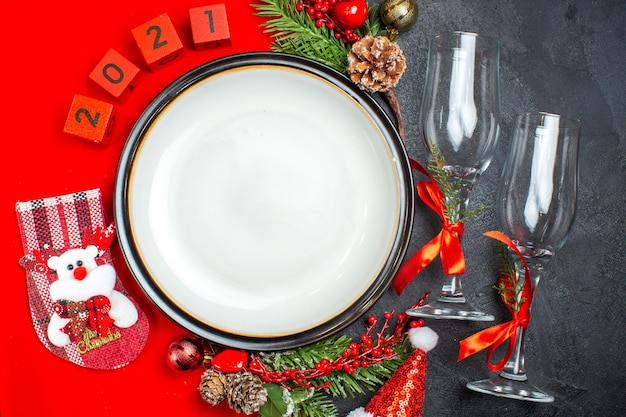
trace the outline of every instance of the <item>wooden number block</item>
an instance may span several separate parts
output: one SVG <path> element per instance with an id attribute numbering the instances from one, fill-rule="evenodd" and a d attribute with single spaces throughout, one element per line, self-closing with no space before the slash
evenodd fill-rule
<path id="1" fill-rule="evenodd" d="M 130 61 L 113 49 L 110 49 L 89 75 L 89 78 L 102 87 L 114 97 L 122 102 L 136 86 L 140 77 L 141 70 Z"/>
<path id="2" fill-rule="evenodd" d="M 192 8 L 189 10 L 192 33 L 194 45 L 197 49 L 218 47 L 230 44 L 230 35 L 225 5 L 223 4 L 215 4 L 207 6 Z"/>
<path id="3" fill-rule="evenodd" d="M 144 59 L 150 70 L 154 71 L 184 55 L 183 45 L 168 15 L 163 14 L 131 30 L 131 32 L 142 54 Z"/>
<path id="4" fill-rule="evenodd" d="M 112 130 L 115 122 L 114 106 L 108 103 L 78 94 L 75 94 L 64 127 L 64 132 L 68 133 L 87 141 L 103 146 L 107 146 L 110 142 Z"/>

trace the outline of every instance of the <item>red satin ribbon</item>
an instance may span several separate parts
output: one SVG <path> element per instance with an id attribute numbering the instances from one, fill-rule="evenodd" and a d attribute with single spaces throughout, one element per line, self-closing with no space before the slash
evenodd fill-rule
<path id="1" fill-rule="evenodd" d="M 508 246 L 519 256 L 523 263 L 525 271 L 524 278 L 524 285 L 521 296 L 525 300 L 520 307 L 519 312 L 508 307 L 512 314 L 512 319 L 508 322 L 488 328 L 468 337 L 460 342 L 460 349 L 458 362 L 484 349 L 488 348 L 487 355 L 487 365 L 492 371 L 497 372 L 501 370 L 509 359 L 513 351 L 515 344 L 517 335 L 517 331 L 520 327 L 526 329 L 530 321 L 530 309 L 532 294 L 530 275 L 527 264 L 523 256 L 512 241 L 505 235 L 497 230 L 484 233 L 484 235 L 498 240 L 504 243 Z M 508 339 L 508 346 L 504 356 L 498 363 L 494 364 L 491 361 L 491 357 L 494 351 Z"/>
<path id="2" fill-rule="evenodd" d="M 459 275 L 465 273 L 465 263 L 460 239 L 465 231 L 463 222 L 450 223 L 446 215 L 444 202 L 445 197 L 432 176 L 427 169 L 411 158 L 410 163 L 412 168 L 421 172 L 429 177 L 431 181 L 420 181 L 417 185 L 418 194 L 423 202 L 440 216 L 442 220 L 442 229 L 439 234 L 425 245 L 402 266 L 394 278 L 393 285 L 396 292 L 399 296 L 413 278 L 417 275 L 439 255 L 446 275 Z"/>

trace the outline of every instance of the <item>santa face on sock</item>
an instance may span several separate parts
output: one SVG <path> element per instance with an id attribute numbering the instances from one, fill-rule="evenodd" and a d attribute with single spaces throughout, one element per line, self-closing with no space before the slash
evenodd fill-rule
<path id="1" fill-rule="evenodd" d="M 116 272 L 111 264 L 98 265 L 96 259 L 98 255 L 98 250 L 96 246 L 88 246 L 84 248 L 70 249 L 58 256 L 50 257 L 47 263 L 49 268 L 56 271 L 58 279 L 50 285 L 50 296 L 55 305 L 55 312 L 51 317 L 47 332 L 50 342 L 56 346 L 61 347 L 65 346 L 80 336 L 77 332 L 85 327 L 97 332 L 102 336 L 106 336 L 112 324 L 120 328 L 126 328 L 135 324 L 138 319 L 138 311 L 132 302 L 124 295 L 114 289 L 116 282 Z"/>

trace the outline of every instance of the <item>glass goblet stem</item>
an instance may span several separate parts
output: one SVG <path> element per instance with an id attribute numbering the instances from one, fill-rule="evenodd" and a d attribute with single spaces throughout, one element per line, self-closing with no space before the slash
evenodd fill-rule
<path id="1" fill-rule="evenodd" d="M 465 213 L 469 204 L 469 197 L 476 178 L 469 179 L 465 178 L 455 178 L 460 181 L 458 187 L 456 188 L 457 198 L 453 203 L 448 196 L 446 199 L 446 207 L 453 209 L 448 211 L 447 215 L 453 217 L 448 219 L 451 222 L 458 222 L 463 221 L 462 214 Z M 462 275 L 446 275 L 440 293 L 439 301 L 446 302 L 452 302 L 465 303 L 466 301 L 462 288 Z M 454 203 L 456 207 L 451 207 Z"/>
<path id="2" fill-rule="evenodd" d="M 514 349 L 511 356 L 500 372 L 500 376 L 517 381 L 523 381 L 527 380 L 525 368 L 524 349 L 526 330 L 521 326 L 517 327 Z"/>
<path id="3" fill-rule="evenodd" d="M 509 359 L 499 374 L 503 377 L 515 380 L 522 381 L 527 379 L 524 363 L 525 363 L 524 354 L 524 347 L 527 330 L 521 326 L 517 329 L 514 349 Z M 526 260 L 530 275 L 531 292 L 532 296 L 530 310 L 536 289 L 544 273 L 544 265 L 547 259 L 537 258 L 527 258 Z M 516 284 L 521 294 L 521 286 L 524 285 L 525 279 L 524 264 L 520 261 L 515 261 L 516 280 Z"/>
<path id="4" fill-rule="evenodd" d="M 479 392 L 514 399 L 546 403 L 554 401 L 554 397 L 529 383 L 526 373 L 525 366 L 524 347 L 527 330 L 520 326 L 516 330 L 516 338 L 513 352 L 501 371 L 488 379 L 466 383 L 467 388 Z M 544 264 L 548 258 L 526 258 L 530 274 L 531 292 L 534 299 L 535 290 L 544 272 Z M 515 265 L 518 289 L 524 282 L 524 268 L 521 261 L 517 261 Z"/>
<path id="5" fill-rule="evenodd" d="M 409 309 L 405 312 L 411 316 L 417 317 L 441 319 L 450 319 L 480 321 L 494 321 L 494 316 L 478 310 L 470 303 L 465 298 L 462 288 L 462 275 L 447 275 L 446 273 L 439 296 L 434 300 L 422 306 Z M 446 201 L 448 221 L 452 223 L 463 221 L 462 214 L 465 213 L 468 206 L 469 196 L 477 176 L 476 172 L 469 175 L 467 173 L 464 175 L 453 175 L 456 179 L 460 180 L 458 186 L 454 200 L 450 200 Z"/>
<path id="6" fill-rule="evenodd" d="M 453 275 L 449 276 L 446 276 L 444 284 L 442 286 L 439 299 L 441 301 L 454 302 L 455 299 L 459 302 L 465 302 L 465 298 L 463 292 L 461 282 L 461 276 Z"/>

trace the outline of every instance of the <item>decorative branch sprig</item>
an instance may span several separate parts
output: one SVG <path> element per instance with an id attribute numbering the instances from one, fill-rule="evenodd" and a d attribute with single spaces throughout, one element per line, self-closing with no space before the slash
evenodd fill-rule
<path id="1" fill-rule="evenodd" d="M 342 29 L 334 23 L 327 11 L 323 12 L 318 11 L 319 17 L 309 14 L 310 6 L 306 0 L 260 0 L 260 3 L 252 5 L 256 8 L 258 15 L 268 19 L 264 24 L 265 32 L 272 34 L 272 42 L 271 49 L 276 52 L 292 54 L 315 60 L 341 72 L 345 72 L 348 61 L 347 57 L 353 43 L 366 36 L 374 36 L 385 33 L 381 29 L 381 25 L 377 5 L 370 7 L 367 19 L 363 25 L 356 29 Z"/>
<path id="2" fill-rule="evenodd" d="M 380 330 L 374 331 L 379 321 L 375 316 L 368 317 L 368 325 L 365 332 L 360 337 L 360 342 L 356 342 L 345 336 L 330 338 L 314 344 L 286 352 L 274 352 L 252 356 L 248 369 L 267 383 L 276 383 L 289 390 L 298 387 L 317 389 L 328 389 L 332 395 L 342 397 L 364 392 L 359 383 L 373 386 L 381 383 L 383 378 L 390 376 L 393 371 L 405 358 L 405 354 L 410 353 L 410 346 L 405 344 L 408 322 L 414 326 L 423 325 L 422 321 L 413 321 L 404 313 L 398 314 L 397 322 L 391 334 L 384 334 L 390 327 L 390 322 L 395 312 L 386 312 Z"/>
<path id="3" fill-rule="evenodd" d="M 377 317 L 372 315 L 367 318 L 366 330 L 356 342 L 345 336 L 332 337 L 310 345 L 284 352 L 259 353 L 251 357 L 247 370 L 260 377 L 268 393 L 268 400 L 259 411 L 259 416 L 266 417 L 289 415 L 296 417 L 334 417 L 338 416 L 336 406 L 328 396 L 345 398 L 363 393 L 367 390 L 373 391 L 390 377 L 410 355 L 412 351 L 411 342 L 406 338 L 409 328 L 423 326 L 423 320 L 414 320 L 404 313 L 397 314 L 395 326 L 390 325 L 396 311 L 384 313 L 382 325 Z M 426 295 L 412 307 L 421 305 L 426 302 Z"/>
<path id="4" fill-rule="evenodd" d="M 462 208 L 465 202 L 462 194 L 461 187 L 463 187 L 461 179 L 453 176 L 449 169 L 446 168 L 446 160 L 436 147 L 431 143 L 430 150 L 432 156 L 427 168 L 437 183 L 445 198 L 444 203 L 446 215 L 450 222 L 454 223 L 459 222 L 467 222 L 477 217 L 483 210 L 482 204 L 478 208 L 470 210 Z"/>
<path id="5" fill-rule="evenodd" d="M 274 51 L 297 55 L 315 60 L 343 72 L 347 62 L 347 55 L 351 46 L 332 35 L 333 31 L 326 26 L 316 26 L 316 21 L 307 14 L 297 10 L 297 5 L 302 3 L 298 0 L 261 0 L 261 3 L 253 5 L 257 10 L 257 15 L 268 18 L 264 24 L 266 33 L 271 33 L 274 39 L 270 48 Z"/>
<path id="6" fill-rule="evenodd" d="M 513 264 L 510 259 L 508 251 L 505 245 L 501 243 L 498 243 L 498 255 L 502 262 L 500 269 L 499 267 L 500 276 L 497 283 L 493 288 L 497 291 L 504 303 L 511 311 L 519 312 L 521 307 L 527 300 L 527 298 L 522 296 L 524 290 L 525 280 L 519 280 Z"/>

